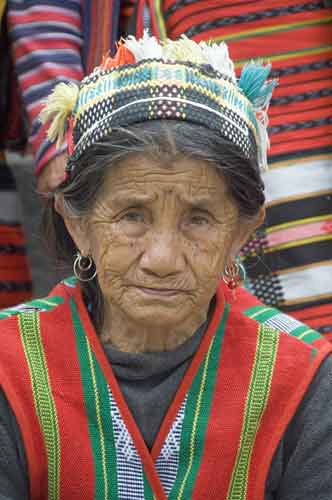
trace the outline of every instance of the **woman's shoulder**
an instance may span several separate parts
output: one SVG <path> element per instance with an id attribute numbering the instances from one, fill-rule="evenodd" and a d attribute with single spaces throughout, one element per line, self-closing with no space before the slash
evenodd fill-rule
<path id="1" fill-rule="evenodd" d="M 0 353 L 0 386 L 4 383 L 4 378 L 14 380 L 18 373 L 26 375 L 26 370 L 35 353 L 44 356 L 46 352 L 58 352 L 61 356 L 69 334 L 74 332 L 71 311 L 71 298 L 75 298 L 75 293 L 78 289 L 75 283 L 66 281 L 56 285 L 47 297 L 37 299 L 0 311 L 0 331 L 2 346 Z"/>
<path id="2" fill-rule="evenodd" d="M 56 285 L 51 291 L 48 296 L 41 298 L 37 298 L 29 302 L 18 304 L 12 307 L 0 310 L 0 321 L 27 313 L 36 313 L 49 312 L 55 310 L 60 305 L 67 301 L 69 297 L 73 295 L 77 289 L 77 280 L 74 278 L 67 278 Z"/>
<path id="3" fill-rule="evenodd" d="M 263 304 L 253 295 L 247 290 L 243 288 L 238 288 L 236 299 L 232 301 L 226 290 L 226 300 L 230 299 L 232 313 L 237 315 L 238 319 L 247 324 L 255 322 L 257 327 L 269 328 L 271 335 L 286 336 L 291 344 L 297 344 L 300 349 L 317 350 L 324 348 L 329 344 L 325 338 L 318 332 L 300 321 L 276 308 Z"/>

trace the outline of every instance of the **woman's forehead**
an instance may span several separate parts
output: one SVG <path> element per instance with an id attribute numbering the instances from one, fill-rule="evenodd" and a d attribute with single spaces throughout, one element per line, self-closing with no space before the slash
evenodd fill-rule
<path id="1" fill-rule="evenodd" d="M 114 168 L 110 168 L 102 192 L 102 197 L 114 201 L 118 201 L 133 198 L 146 202 L 152 201 L 160 193 L 177 195 L 185 202 L 190 203 L 194 202 L 203 204 L 216 196 L 219 200 L 221 194 L 226 191 L 225 181 L 214 165 L 202 160 L 185 157 L 180 157 L 171 163 L 166 163 L 148 156 L 139 155 L 125 160 Z"/>

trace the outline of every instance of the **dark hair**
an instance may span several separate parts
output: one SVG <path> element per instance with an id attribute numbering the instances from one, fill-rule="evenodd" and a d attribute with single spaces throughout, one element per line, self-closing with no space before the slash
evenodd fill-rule
<path id="1" fill-rule="evenodd" d="M 254 217 L 264 203 L 264 187 L 256 157 L 247 159 L 234 144 L 205 127 L 188 123 L 169 120 L 157 121 L 158 120 L 130 126 L 126 129 L 114 129 L 107 139 L 90 147 L 75 164 L 69 179 L 56 190 L 63 193 L 65 206 L 70 213 L 79 217 L 90 211 L 104 182 L 108 169 L 129 155 L 143 153 L 151 155 L 159 160 L 172 162 L 180 155 L 189 156 L 193 158 L 208 161 L 220 171 L 233 198 L 237 203 L 240 214 L 246 218 Z M 77 250 L 76 246 L 68 232 L 61 216 L 55 210 L 52 198 L 45 207 L 42 228 L 45 239 L 58 260 L 67 263 L 72 263 Z M 103 301 L 97 278 L 82 285 L 85 301 L 90 304 L 91 316 L 97 331 L 101 329 L 103 321 Z"/>

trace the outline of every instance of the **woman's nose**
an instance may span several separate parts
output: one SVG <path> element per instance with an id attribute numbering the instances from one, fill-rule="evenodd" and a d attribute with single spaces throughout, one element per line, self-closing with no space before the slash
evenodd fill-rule
<path id="1" fill-rule="evenodd" d="M 172 232 L 164 231 L 166 232 L 158 232 L 158 234 L 154 235 L 147 244 L 141 258 L 140 264 L 143 271 L 161 277 L 178 274 L 184 270 L 185 266 L 185 259 L 179 236 Z"/>

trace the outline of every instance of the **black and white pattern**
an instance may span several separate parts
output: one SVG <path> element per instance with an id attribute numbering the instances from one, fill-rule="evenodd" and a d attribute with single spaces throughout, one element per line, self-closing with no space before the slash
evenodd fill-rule
<path id="1" fill-rule="evenodd" d="M 283 331 L 287 333 L 290 333 L 299 327 L 303 327 L 303 323 L 302 323 L 291 317 L 287 315 L 282 313 L 277 314 L 266 321 L 263 323 L 265 324 L 279 330 Z"/>
<path id="2" fill-rule="evenodd" d="M 175 482 L 179 464 L 179 455 L 181 436 L 182 428 L 187 400 L 187 396 L 181 406 L 169 432 L 156 462 L 156 467 L 162 484 L 167 495 L 169 495 Z"/>
<path id="3" fill-rule="evenodd" d="M 119 500 L 140 500 L 144 499 L 144 476 L 142 463 L 131 436 L 121 415 L 110 388 L 109 390 L 110 403 L 117 462 L 118 496 Z M 187 396 L 181 405 L 177 415 L 173 423 L 162 447 L 156 463 L 156 467 L 160 480 L 167 495 L 171 492 L 173 486 L 177 475 L 179 463 L 179 456 L 182 428 L 187 400 Z"/>
<path id="4" fill-rule="evenodd" d="M 111 413 L 116 451 L 117 465 L 118 495 L 118 500 L 140 500 L 144 499 L 144 490 L 143 469 L 141 460 L 135 447 L 131 436 L 123 420 L 111 391 L 109 390 Z"/>

